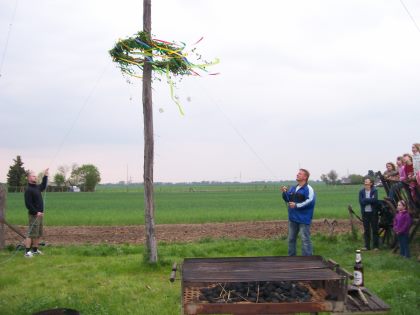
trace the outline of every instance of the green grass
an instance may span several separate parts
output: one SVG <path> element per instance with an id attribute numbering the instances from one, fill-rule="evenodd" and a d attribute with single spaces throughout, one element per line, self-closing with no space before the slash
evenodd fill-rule
<path id="1" fill-rule="evenodd" d="M 278 185 L 241 185 L 177 186 L 157 186 L 155 192 L 155 223 L 160 224 L 187 223 L 221 222 L 287 219 L 287 211 L 280 194 Z M 144 224 L 144 198 L 142 190 L 126 192 L 122 189 L 106 189 L 102 187 L 97 193 L 46 193 L 45 198 L 45 223 L 50 226 L 91 225 L 125 225 Z M 357 212 L 358 206 L 357 194 L 360 186 L 327 186 L 323 184 L 313 184 L 314 188 L 317 194 L 317 203 L 315 211 L 315 218 L 348 218 L 347 205 L 352 204 Z M 10 223 L 24 225 L 28 221 L 22 193 L 8 193 L 6 218 Z"/>
<path id="2" fill-rule="evenodd" d="M 153 267 L 143 261 L 143 247 L 130 245 L 112 246 L 107 245 L 89 246 L 48 247 L 44 249 L 45 255 L 31 259 L 24 259 L 22 251 L 14 255 L 13 251 L 0 251 L 0 314 L 7 315 L 30 314 L 37 311 L 58 307 L 65 307 L 77 309 L 85 315 L 114 314 L 132 314 L 163 315 L 180 314 L 180 282 L 170 283 L 168 279 L 172 262 L 176 261 L 180 263 L 186 257 L 266 256 L 277 255 L 286 255 L 287 245 L 285 240 L 252 240 L 248 239 L 234 240 L 217 240 L 205 239 L 200 242 L 184 244 L 159 244 L 159 264 Z M 362 253 L 365 270 L 365 285 L 392 307 L 391 314 L 417 314 L 420 304 L 420 266 L 414 259 L 408 260 L 392 254 L 388 251 Z M 318 235 L 313 238 L 315 254 L 332 259 L 351 272 L 354 260 L 354 249 L 360 246 L 360 240 L 355 242 L 346 235 L 333 238 Z"/>

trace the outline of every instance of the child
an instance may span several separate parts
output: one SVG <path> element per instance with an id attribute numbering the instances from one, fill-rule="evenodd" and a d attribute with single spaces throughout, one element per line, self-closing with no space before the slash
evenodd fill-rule
<path id="1" fill-rule="evenodd" d="M 406 179 L 405 168 L 402 156 L 398 156 L 396 162 L 399 175 L 399 181 L 391 185 L 389 193 L 389 197 L 395 206 L 396 205 L 399 198 L 398 198 L 400 191 L 403 186 L 403 183 Z"/>
<path id="2" fill-rule="evenodd" d="M 395 182 L 400 180 L 399 172 L 396 168 L 395 164 L 391 162 L 387 162 L 389 163 L 386 163 L 386 169 L 383 174 L 384 178 L 389 181 Z"/>
<path id="3" fill-rule="evenodd" d="M 409 154 L 407 153 L 403 155 L 403 160 L 405 164 L 404 167 L 405 174 L 407 175 L 406 183 L 409 185 L 410 192 L 412 197 L 415 202 L 416 200 L 416 190 L 417 182 L 414 174 L 414 170 L 413 157 Z"/>
<path id="4" fill-rule="evenodd" d="M 403 199 L 398 202 L 397 208 L 398 212 L 395 216 L 393 224 L 393 229 L 397 235 L 399 241 L 400 249 L 400 255 L 404 257 L 409 258 L 410 257 L 409 248 L 409 232 L 412 220 L 408 212 L 406 203 Z"/>

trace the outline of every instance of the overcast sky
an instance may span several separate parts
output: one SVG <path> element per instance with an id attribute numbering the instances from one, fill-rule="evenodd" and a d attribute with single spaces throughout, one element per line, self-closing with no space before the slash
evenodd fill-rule
<path id="1" fill-rule="evenodd" d="M 208 70 L 221 73 L 217 76 L 188 77 L 178 83 L 176 92 L 186 113 L 182 117 L 171 99 L 168 84 L 154 81 L 155 181 L 187 182 L 205 180 L 240 181 L 293 179 L 299 167 L 309 168 L 314 179 L 334 168 L 341 177 L 348 173 L 366 174 L 369 169 L 384 170 L 386 162 L 395 160 L 396 156 L 410 151 L 412 142 L 420 142 L 420 0 L 356 1 L 292 1 L 152 0 L 152 32 L 155 38 L 192 44 L 204 36 L 196 49 L 208 60 L 219 58 L 221 63 Z M 126 180 L 127 176 L 136 183 L 143 180 L 143 122 L 140 79 L 133 79 L 129 85 L 107 53 L 118 39 L 130 36 L 142 29 L 142 1 L 50 0 L 0 0 L 0 7 L 0 182 L 5 182 L 9 167 L 20 154 L 26 167 L 39 172 L 48 166 L 54 175 L 59 165 L 94 164 L 99 168 L 103 183 Z"/>

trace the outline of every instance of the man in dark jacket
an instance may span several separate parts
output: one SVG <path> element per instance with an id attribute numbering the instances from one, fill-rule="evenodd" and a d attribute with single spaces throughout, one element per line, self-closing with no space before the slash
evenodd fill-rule
<path id="1" fill-rule="evenodd" d="M 283 198 L 286 202 L 288 206 L 288 216 L 289 220 L 288 233 L 288 256 L 296 256 L 296 241 L 298 233 L 300 232 L 302 241 L 302 256 L 309 256 L 313 255 L 313 249 L 310 234 L 310 227 L 313 216 L 316 198 L 314 190 L 308 183 L 308 181 L 310 174 L 306 169 L 300 169 L 296 178 L 298 184 L 288 189 L 284 185 L 281 189 Z"/>
<path id="2" fill-rule="evenodd" d="M 24 196 L 26 208 L 28 209 L 29 223 L 28 235 L 24 242 L 25 246 L 25 257 L 31 258 L 35 255 L 43 254 L 38 249 L 40 237 L 43 235 L 43 226 L 44 204 L 41 192 L 45 190 L 47 186 L 48 174 L 48 169 L 46 169 L 41 184 L 37 186 L 37 178 L 36 174 L 32 171 L 29 172 L 27 177 L 28 181 Z M 32 245 L 32 251 L 30 250 Z"/>
<path id="3" fill-rule="evenodd" d="M 365 246 L 362 250 L 371 250 L 371 235 L 372 237 L 372 244 L 374 250 L 378 250 L 379 245 L 378 226 L 378 190 L 374 187 L 373 182 L 369 177 L 364 180 L 364 187 L 359 192 L 359 202 L 360 204 L 364 230 L 364 240 Z"/>

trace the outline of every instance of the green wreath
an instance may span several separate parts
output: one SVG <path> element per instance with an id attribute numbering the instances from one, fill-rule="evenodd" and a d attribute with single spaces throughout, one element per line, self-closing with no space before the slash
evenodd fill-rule
<path id="1" fill-rule="evenodd" d="M 145 60 L 151 64 L 154 71 L 160 74 L 169 74 L 174 76 L 193 75 L 199 74 L 193 69 L 196 68 L 206 71 L 206 67 L 217 62 L 209 62 L 205 61 L 201 64 L 195 64 L 190 62 L 187 58 L 188 53 L 184 53 L 185 44 L 172 43 L 156 39 L 152 39 L 148 33 L 141 31 L 134 36 L 123 40 L 118 41 L 113 48 L 109 52 L 114 62 L 117 62 L 122 72 L 134 76 L 139 77 L 138 71 L 142 71 Z M 200 61 L 201 55 L 197 54 L 195 48 L 190 51 L 197 56 Z"/>

